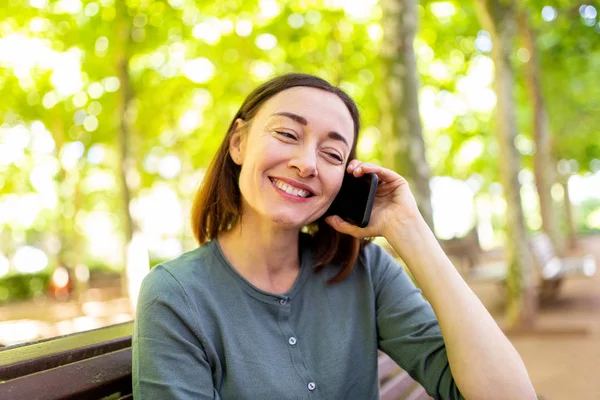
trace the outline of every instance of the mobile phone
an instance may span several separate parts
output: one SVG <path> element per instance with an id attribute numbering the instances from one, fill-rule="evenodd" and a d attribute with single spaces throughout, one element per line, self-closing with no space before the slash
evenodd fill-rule
<path id="1" fill-rule="evenodd" d="M 373 205 L 378 185 L 378 176 L 374 173 L 369 173 L 357 178 L 352 173 L 345 173 L 343 182 L 339 192 L 325 215 L 336 215 L 353 224 L 363 228 L 369 224 Z"/>

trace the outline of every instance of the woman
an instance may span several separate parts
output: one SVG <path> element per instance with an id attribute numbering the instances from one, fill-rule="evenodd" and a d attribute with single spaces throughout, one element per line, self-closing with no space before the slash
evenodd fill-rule
<path id="1" fill-rule="evenodd" d="M 357 107 L 347 94 L 313 75 L 291 74 L 274 78 L 251 93 L 238 111 L 195 199 L 192 215 L 193 230 L 201 247 L 154 268 L 143 282 L 137 309 L 133 351 L 133 386 L 136 399 L 378 399 L 377 349 L 386 352 L 436 399 L 535 399 L 535 394 L 521 358 L 445 255 L 421 216 L 406 181 L 393 171 L 354 159 L 360 122 Z M 335 216 L 323 217 L 339 190 L 345 173 L 358 177 L 366 173 L 376 173 L 380 181 L 370 223 L 365 229 L 354 226 Z M 405 261 L 421 289 L 417 289 L 393 258 L 380 248 L 362 238 L 384 236 Z"/>

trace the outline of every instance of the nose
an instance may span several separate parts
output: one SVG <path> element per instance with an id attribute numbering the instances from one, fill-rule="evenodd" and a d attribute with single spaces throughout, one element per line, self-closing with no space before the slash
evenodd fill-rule
<path id="1" fill-rule="evenodd" d="M 299 146 L 298 151 L 294 154 L 293 158 L 289 160 L 288 166 L 297 170 L 299 175 L 305 178 L 314 176 L 314 177 L 318 176 L 317 167 L 317 160 L 316 149 L 308 148 L 311 146 Z"/>

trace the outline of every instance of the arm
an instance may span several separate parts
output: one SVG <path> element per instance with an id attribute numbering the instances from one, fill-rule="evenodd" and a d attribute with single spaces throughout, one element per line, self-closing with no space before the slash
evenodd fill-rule
<path id="1" fill-rule="evenodd" d="M 462 395 L 468 399 L 535 399 L 536 395 L 523 362 L 515 349 L 502 332 L 480 301 L 463 280 L 442 250 L 435 237 L 422 218 L 406 180 L 393 171 L 373 164 L 352 160 L 348 166 L 347 171 L 357 177 L 367 173 L 376 173 L 381 183 L 378 188 L 370 223 L 366 228 L 360 228 L 335 217 L 329 217 L 325 220 L 336 230 L 357 237 L 384 236 L 406 263 L 436 314 L 446 347 L 452 375 Z"/>
<path id="2" fill-rule="evenodd" d="M 444 253 L 433 234 L 422 218 L 407 227 L 390 229 L 390 234 L 386 238 L 406 263 L 425 296 L 431 304 L 437 316 L 446 347 L 452 375 L 465 398 L 505 399 L 509 398 L 536 399 L 535 393 L 524 364 L 516 350 L 505 336 L 481 302 L 464 281 Z"/>
<path id="3" fill-rule="evenodd" d="M 134 328 L 132 356 L 132 378 L 134 398 L 143 400 L 200 399 L 219 399 L 218 394 L 213 386 L 211 370 L 201 343 L 194 333 L 195 329 L 186 294 L 176 280 L 163 267 L 157 266 L 147 275 L 142 284 L 137 309 Z"/>
<path id="4" fill-rule="evenodd" d="M 446 348 L 439 325 L 431 305 L 424 299 L 419 290 L 397 262 L 391 255 L 375 245 L 370 245 L 365 249 L 369 255 L 376 299 L 376 311 L 379 348 L 387 354 L 414 379 L 424 387 L 429 395 L 437 399 L 464 399 L 460 393 L 450 370 Z"/>

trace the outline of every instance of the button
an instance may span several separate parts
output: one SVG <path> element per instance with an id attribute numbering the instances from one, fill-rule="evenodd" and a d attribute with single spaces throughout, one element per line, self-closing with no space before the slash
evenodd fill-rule
<path id="1" fill-rule="evenodd" d="M 279 300 L 280 305 L 285 305 L 287 303 L 287 299 L 282 298 L 282 299 Z"/>
<path id="2" fill-rule="evenodd" d="M 296 344 L 297 343 L 297 339 L 294 337 L 290 337 L 288 341 L 291 346 L 292 344 L 292 346 Z"/>
<path id="3" fill-rule="evenodd" d="M 317 385 L 313 382 L 309 382 L 307 386 L 310 391 L 311 391 L 315 390 L 316 386 Z"/>

